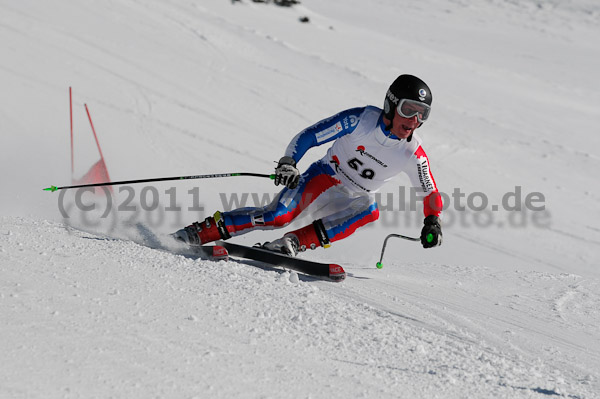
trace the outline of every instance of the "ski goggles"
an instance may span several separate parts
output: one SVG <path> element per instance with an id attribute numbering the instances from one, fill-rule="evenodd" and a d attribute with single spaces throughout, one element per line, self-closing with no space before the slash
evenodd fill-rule
<path id="1" fill-rule="evenodd" d="M 411 118 L 417 116 L 419 122 L 424 122 L 429 116 L 431 108 L 428 104 L 413 100 L 407 99 L 402 99 L 396 108 L 399 115 L 406 118 Z"/>

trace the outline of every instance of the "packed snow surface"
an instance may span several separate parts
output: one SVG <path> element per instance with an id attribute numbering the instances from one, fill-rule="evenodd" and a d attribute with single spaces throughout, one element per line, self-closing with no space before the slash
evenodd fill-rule
<path id="1" fill-rule="evenodd" d="M 149 0 L 81 1 L 0 0 L 0 131 L 2 183 L 0 217 L 0 398 L 203 398 L 207 397 L 350 398 L 600 398 L 600 196 L 597 173 L 600 168 L 600 5 L 593 0 L 533 1 L 485 1 L 307 0 L 291 8 L 250 2 Z M 63 190 L 55 193 L 42 191 L 43 187 L 67 185 L 84 174 L 100 158 L 84 106 L 89 107 L 111 180 L 237 172 L 271 173 L 293 135 L 314 122 L 350 107 L 381 104 L 389 83 L 402 72 L 421 76 L 433 90 L 432 116 L 419 130 L 438 186 L 445 194 L 444 245 L 428 251 L 409 241 L 390 240 L 381 271 L 375 268 L 385 236 L 391 233 L 419 235 L 423 207 L 412 207 L 406 179 L 399 175 L 380 194 L 381 219 L 330 248 L 306 252 L 304 258 L 341 264 L 349 274 L 345 282 L 334 283 L 249 261 L 207 261 L 164 239 L 166 234 L 219 210 L 268 202 L 278 190 L 268 179 L 235 177 L 115 187 L 111 196 Z M 282 231 L 262 231 L 235 238 L 234 242 L 250 245 L 278 237 Z M 73 91 L 74 165 L 71 172 L 69 86 Z M 302 170 L 325 153 L 322 147 L 311 150 L 299 165 Z M 287 228 L 302 227 L 312 220 L 308 215 Z"/>

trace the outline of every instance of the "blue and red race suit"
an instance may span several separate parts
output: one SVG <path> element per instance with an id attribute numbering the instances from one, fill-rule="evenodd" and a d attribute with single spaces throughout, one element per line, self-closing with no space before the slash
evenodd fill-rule
<path id="1" fill-rule="evenodd" d="M 310 148 L 332 142 L 325 157 L 315 162 L 301 175 L 298 186 L 293 189 L 284 188 L 268 206 L 260 208 L 242 208 L 221 214 L 228 233 L 233 236 L 245 233 L 251 229 L 272 229 L 286 226 L 311 205 L 311 215 L 319 216 L 326 235 L 326 241 L 333 242 L 349 236 L 362 226 L 378 219 L 379 213 L 374 194 L 388 181 L 400 173 L 405 172 L 424 199 L 424 216 L 434 215 L 439 216 L 442 208 L 442 201 L 430 169 L 428 158 L 421 146 L 421 139 L 415 134 L 410 142 L 397 138 L 385 129 L 382 110 L 373 106 L 358 108 L 348 109 L 309 127 L 297 134 L 286 149 L 285 155 L 291 157 L 298 163 Z"/>

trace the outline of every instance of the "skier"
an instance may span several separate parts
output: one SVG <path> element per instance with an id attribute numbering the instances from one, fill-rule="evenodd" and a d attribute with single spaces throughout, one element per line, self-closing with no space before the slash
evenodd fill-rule
<path id="1" fill-rule="evenodd" d="M 384 184 L 402 171 L 408 175 L 413 186 L 422 189 L 425 219 L 421 234 L 421 242 L 424 248 L 439 246 L 443 242 L 439 217 L 442 207 L 442 200 L 430 170 L 428 158 L 421 146 L 421 139 L 413 132 L 428 119 L 431 110 L 432 94 L 428 86 L 420 79 L 411 75 L 401 75 L 390 86 L 385 97 L 383 110 L 373 106 L 348 109 L 308 127 L 293 138 L 275 169 L 275 184 L 285 186 L 270 205 L 260 208 L 242 208 L 226 212 L 218 212 L 201 222 L 196 222 L 174 233 L 174 237 L 193 246 L 226 239 L 257 229 L 268 229 L 285 227 L 310 205 L 322 216 L 303 228 L 289 232 L 279 239 L 263 244 L 264 248 L 293 256 L 307 248 L 328 247 L 331 243 L 349 236 L 358 228 L 378 219 L 380 213 L 373 194 Z M 332 142 L 325 157 L 314 163 L 301 175 L 296 165 L 310 148 Z"/>

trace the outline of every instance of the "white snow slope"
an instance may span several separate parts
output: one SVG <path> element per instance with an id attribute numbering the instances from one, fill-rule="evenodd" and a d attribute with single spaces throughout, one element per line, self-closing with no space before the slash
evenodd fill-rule
<path id="1" fill-rule="evenodd" d="M 367 1 L 305 0 L 295 8 L 222 0 L 0 1 L 0 169 L 0 398 L 303 398 L 362 397 L 375 398 L 600 398 L 600 195 L 597 176 L 600 169 L 600 6 L 596 0 Z M 439 188 L 448 195 L 444 221 L 444 245 L 428 251 L 409 241 L 390 241 L 382 270 L 375 269 L 384 236 L 393 232 L 418 235 L 422 210 L 398 210 L 409 198 L 400 195 L 407 181 L 399 176 L 381 193 L 381 220 L 326 250 L 304 252 L 303 257 L 342 264 L 350 276 L 339 285 L 252 263 L 202 261 L 186 254 L 150 248 L 144 228 L 162 235 L 245 199 L 248 205 L 278 191 L 267 179 L 235 178 L 117 187 L 109 213 L 105 196 L 82 195 L 84 205 L 97 205 L 92 212 L 76 208 L 74 192 L 44 193 L 42 187 L 71 184 L 68 87 L 74 87 L 75 178 L 82 176 L 99 157 L 83 105 L 88 104 L 112 180 L 244 171 L 270 173 L 292 137 L 303 128 L 342 109 L 370 104 L 381 106 L 387 86 L 400 73 L 418 74 L 431 86 L 434 98 L 432 118 L 420 128 Z M 249 245 L 281 235 L 275 231 L 250 233 L 233 241 Z M 304 168 L 324 154 L 325 148 L 314 148 L 299 165 Z M 537 200 L 519 212 L 506 207 Z M 308 216 L 288 228 L 301 227 L 311 220 Z"/>

